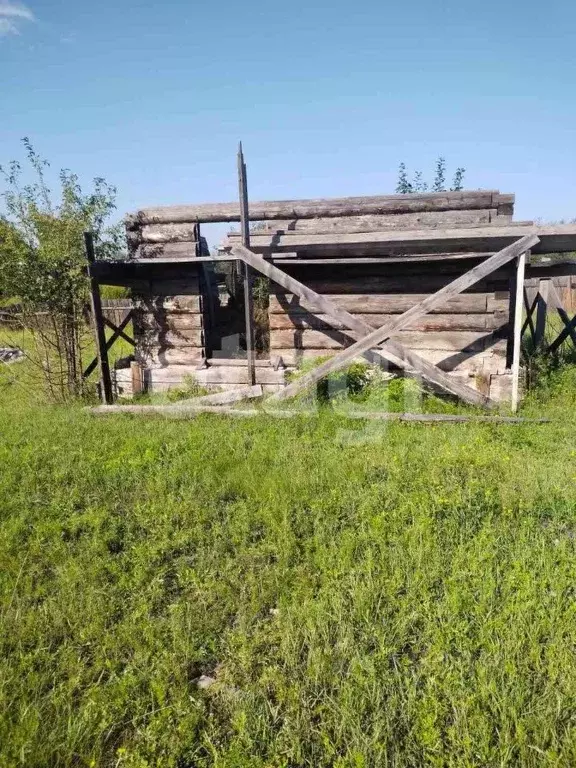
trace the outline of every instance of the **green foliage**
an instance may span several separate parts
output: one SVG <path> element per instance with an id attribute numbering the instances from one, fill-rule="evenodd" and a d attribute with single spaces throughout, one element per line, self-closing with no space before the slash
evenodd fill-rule
<path id="1" fill-rule="evenodd" d="M 193 376 L 189 375 L 184 377 L 182 384 L 178 387 L 175 387 L 169 390 L 167 394 L 167 398 L 169 402 L 176 402 L 182 400 L 186 400 L 206 394 L 210 391 L 200 385 Z"/>
<path id="2" fill-rule="evenodd" d="M 76 175 L 67 170 L 61 170 L 59 196 L 57 201 L 46 181 L 45 172 L 49 164 L 38 156 L 28 139 L 23 139 L 29 171 L 33 176 L 33 182 L 23 184 L 24 171 L 20 163 L 14 160 L 6 168 L 0 167 L 5 184 L 4 198 L 7 215 L 0 219 L 0 294 L 17 299 L 21 309 L 21 323 L 32 331 L 35 337 L 34 360 L 54 399 L 65 399 L 82 391 L 82 349 L 87 343 L 85 338 L 88 289 L 82 232 L 90 230 L 96 234 L 100 258 L 110 258 L 120 250 L 120 234 L 118 228 L 108 228 L 106 224 L 115 207 L 115 189 L 100 178 L 95 179 L 92 193 L 83 193 Z"/>
<path id="3" fill-rule="evenodd" d="M 435 174 L 432 183 L 426 182 L 421 171 L 416 171 L 413 176 L 412 180 L 409 179 L 406 164 L 402 162 L 399 167 L 396 191 L 399 194 L 423 193 L 428 191 L 437 192 L 446 191 L 446 163 L 445 158 L 439 157 L 436 163 Z M 459 166 L 454 173 L 452 185 L 449 191 L 461 191 L 463 188 L 465 169 Z"/>

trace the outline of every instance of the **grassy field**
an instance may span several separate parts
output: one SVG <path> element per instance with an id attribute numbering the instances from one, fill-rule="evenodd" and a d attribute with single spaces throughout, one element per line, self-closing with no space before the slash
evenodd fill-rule
<path id="1" fill-rule="evenodd" d="M 0 372 L 0 615 L 0 767 L 37 766 L 279 768 L 313 767 L 575 766 L 576 758 L 576 367 L 556 376 L 525 405 L 525 414 L 549 414 L 549 425 L 365 425 L 327 413 L 318 419 L 232 421 L 206 415 L 190 422 L 91 417 L 80 408 L 39 405 L 19 383 L 22 362 Z M 217 681 L 205 690 L 196 683 L 202 674 Z"/>

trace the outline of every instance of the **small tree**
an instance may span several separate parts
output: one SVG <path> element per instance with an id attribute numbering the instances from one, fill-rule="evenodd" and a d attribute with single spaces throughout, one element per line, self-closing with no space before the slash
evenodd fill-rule
<path id="1" fill-rule="evenodd" d="M 99 258 L 108 258 L 120 252 L 121 235 L 118 228 L 106 228 L 106 222 L 115 208 L 115 189 L 100 178 L 95 179 L 92 193 L 83 194 L 76 175 L 67 170 L 60 171 L 60 194 L 56 203 L 45 178 L 46 161 L 42 160 L 26 137 L 23 142 L 34 180 L 31 184 L 21 185 L 23 170 L 19 162 L 13 160 L 7 168 L 0 167 L 7 188 L 3 195 L 6 206 L 6 215 L 0 219 L 0 294 L 16 298 L 20 308 L 19 321 L 28 331 L 31 338 L 24 353 L 41 373 L 53 400 L 61 401 L 82 393 L 84 385 L 82 376 L 84 351 L 90 342 L 87 323 L 88 284 L 83 246 L 83 231 L 92 230 L 98 239 Z"/>
<path id="2" fill-rule="evenodd" d="M 429 185 L 425 180 L 421 171 L 416 171 L 413 176 L 412 181 L 409 180 L 407 168 L 405 163 L 400 163 L 398 173 L 398 180 L 396 188 L 396 192 L 400 194 L 424 193 L 430 189 L 434 192 L 439 192 L 446 191 L 446 163 L 445 158 L 439 157 L 436 163 L 435 175 L 432 184 Z M 452 185 L 449 191 L 461 191 L 463 188 L 465 169 L 459 166 L 455 172 Z"/>

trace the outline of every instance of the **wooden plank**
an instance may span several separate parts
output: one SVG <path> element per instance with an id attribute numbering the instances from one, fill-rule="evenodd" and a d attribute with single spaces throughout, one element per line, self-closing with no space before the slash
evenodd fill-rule
<path id="1" fill-rule="evenodd" d="M 169 259 L 173 260 L 180 259 L 192 259 L 196 257 L 196 253 L 197 241 L 188 241 L 186 242 L 154 243 L 145 243 L 136 247 L 133 253 L 135 260 L 146 259 Z"/>
<path id="2" fill-rule="evenodd" d="M 203 358 L 203 354 L 204 350 L 203 346 L 194 347 L 190 346 L 186 346 L 173 347 L 164 345 L 160 346 L 154 346 L 150 345 L 137 349 L 137 360 L 143 364 L 157 366 L 185 366 L 198 365 Z"/>
<path id="3" fill-rule="evenodd" d="M 315 259 L 301 258 L 296 253 L 296 257 L 284 258 L 282 253 L 279 257 L 266 257 L 274 264 L 278 266 L 317 266 L 350 265 L 354 266 L 365 265 L 374 265 L 387 266 L 391 264 L 409 264 L 415 262 L 419 264 L 426 262 L 433 262 L 437 265 L 444 265 L 444 262 L 472 260 L 478 261 L 490 256 L 493 252 L 464 252 L 466 253 L 449 254 L 437 253 L 439 254 L 405 255 L 400 257 L 384 256 L 363 257 L 359 256 L 336 258 L 327 257 Z"/>
<path id="4" fill-rule="evenodd" d="M 550 283 L 550 279 L 540 279 L 539 284 L 536 308 L 536 322 L 534 332 L 534 346 L 538 347 L 544 342 L 545 338 L 546 323 L 548 310 L 548 299 Z"/>
<path id="5" fill-rule="evenodd" d="M 305 285 L 320 295 L 333 295 L 342 294 L 342 300 L 348 295 L 359 295 L 366 294 L 367 298 L 372 294 L 406 295 L 417 294 L 433 294 L 449 283 L 452 278 L 463 271 L 447 274 L 405 274 L 396 276 L 376 275 L 357 276 L 345 279 L 337 275 L 330 276 L 326 274 L 326 279 L 306 278 L 306 272 L 300 273 L 286 267 L 285 272 L 298 280 L 305 280 Z M 471 293 L 477 292 L 483 294 L 509 290 L 507 275 L 503 274 L 501 269 L 469 289 Z M 272 285 L 271 292 L 279 294 L 276 286 Z"/>
<path id="6" fill-rule="evenodd" d="M 92 232 L 84 232 L 85 253 L 88 264 L 89 289 L 91 302 L 92 318 L 94 327 L 98 364 L 100 372 L 101 394 L 102 400 L 107 404 L 111 404 L 113 400 L 112 382 L 108 354 L 108 350 L 104 327 L 104 319 L 98 280 L 91 274 L 91 267 L 95 261 L 94 241 Z"/>
<path id="7" fill-rule="evenodd" d="M 104 315 L 103 319 L 103 323 L 113 329 L 113 334 L 105 343 L 106 353 L 112 347 L 119 337 L 124 337 L 132 346 L 136 346 L 134 340 L 123 333 L 123 329 L 128 325 L 132 318 L 132 313 L 128 311 L 128 313 L 122 322 L 118 327 L 114 326 Z M 98 354 L 86 368 L 83 372 L 82 377 L 84 380 L 93 372 L 99 363 Z"/>
<path id="8" fill-rule="evenodd" d="M 146 312 L 136 313 L 135 322 L 140 332 L 153 331 L 176 331 L 194 329 L 199 329 L 203 327 L 203 319 L 202 314 L 190 311 L 186 312 L 176 311 L 168 313 L 161 309 L 156 312 Z"/>
<path id="9" fill-rule="evenodd" d="M 167 330 L 163 329 L 147 330 L 144 331 L 139 328 L 135 331 L 138 341 L 138 346 L 144 344 L 148 347 L 152 348 L 159 347 L 203 347 L 203 333 L 201 329 L 194 328 L 190 329 Z"/>
<path id="10" fill-rule="evenodd" d="M 358 294 L 349 294 L 341 295 L 328 293 L 323 297 L 343 310 L 355 314 L 400 314 L 426 298 L 429 294 L 424 293 L 402 294 L 376 294 L 372 295 Z M 433 309 L 430 313 L 462 313 L 469 314 L 500 310 L 505 302 L 496 302 L 493 293 L 464 293 L 450 299 L 440 306 Z M 270 296 L 269 311 L 270 316 L 279 313 L 285 314 L 288 310 L 292 316 L 298 313 L 308 314 L 310 312 L 317 314 L 322 311 L 319 306 L 311 304 L 309 310 L 302 306 L 297 295 L 279 292 Z M 491 306 L 487 308 L 490 300 Z"/>
<path id="11" fill-rule="evenodd" d="M 409 326 L 407 330 L 426 332 L 433 331 L 479 331 L 494 330 L 503 324 L 501 319 L 487 313 L 479 314 L 439 314 L 427 316 Z M 319 314 L 299 312 L 291 313 L 273 314 L 269 315 L 269 326 L 271 331 L 281 330 L 285 331 L 298 329 L 303 330 L 324 330 L 329 328 L 343 331 L 345 327 L 343 323 L 337 324 L 326 315 L 321 313 Z M 371 314 L 361 313 L 356 316 L 366 323 L 380 326 L 392 318 L 393 314 Z"/>
<path id="12" fill-rule="evenodd" d="M 500 194 L 495 191 L 479 190 L 470 191 L 378 196 L 253 202 L 251 206 L 250 221 L 256 221 L 350 216 L 372 214 L 403 213 L 425 211 L 462 210 L 492 208 L 494 196 Z M 146 208 L 126 217 L 125 223 L 129 230 L 147 224 L 187 223 L 191 222 L 208 223 L 239 222 L 241 218 L 239 202 L 212 203 Z"/>
<path id="13" fill-rule="evenodd" d="M 466 331 L 422 332 L 403 330 L 397 334 L 397 341 L 411 349 L 433 349 L 453 351 L 469 350 L 480 351 L 484 349 L 487 337 L 491 339 L 491 334 L 485 331 L 477 332 Z M 353 331 L 330 330 L 326 331 L 295 329 L 297 330 L 270 330 L 270 350 L 289 348 L 316 349 L 320 351 L 328 349 L 340 349 L 349 345 L 351 339 L 356 341 L 365 334 Z M 386 322 L 391 322 L 395 316 L 390 316 Z"/>
<path id="14" fill-rule="evenodd" d="M 517 259 L 516 286 L 515 308 L 514 321 L 514 339 L 513 352 L 511 409 L 514 414 L 517 411 L 519 402 L 519 381 L 521 358 L 521 335 L 523 307 L 525 268 L 528 253 L 524 252 L 519 255 Z"/>
<path id="15" fill-rule="evenodd" d="M 162 243 L 193 242 L 191 243 L 199 242 L 199 229 L 197 223 L 180 224 L 146 225 L 137 230 L 136 233 L 139 243 L 150 243 L 155 244 Z"/>
<path id="16" fill-rule="evenodd" d="M 200 297 L 196 294 L 189 295 L 185 294 L 170 294 L 168 295 L 144 296 L 146 295 L 135 296 L 133 300 L 136 313 L 150 314 L 162 316 L 165 313 L 178 313 L 178 317 L 187 314 L 201 314 L 201 308 Z"/>
<path id="17" fill-rule="evenodd" d="M 425 315 L 433 306 L 437 306 L 448 298 L 461 292 L 492 272 L 525 252 L 538 242 L 536 235 L 527 235 L 475 267 L 440 290 L 382 327 L 377 328 L 330 360 L 304 375 L 280 392 L 271 397 L 276 400 L 292 397 L 329 374 L 343 368 L 351 359 L 388 339 L 412 322 Z"/>
<path id="18" fill-rule="evenodd" d="M 318 418 L 320 414 L 316 411 L 283 410 L 266 408 L 260 409 L 243 409 L 231 407 L 208 405 L 116 405 L 112 406 L 102 405 L 86 409 L 93 415 L 99 416 L 123 414 L 136 415 L 155 415 L 178 419 L 194 418 L 201 414 L 212 414 L 244 418 L 263 417 L 286 418 Z M 339 414 L 343 419 L 387 421 L 436 424 L 481 423 L 510 425 L 530 423 L 535 424 L 543 424 L 550 423 L 550 419 L 540 418 L 533 419 L 520 417 L 466 415 L 458 414 L 436 414 L 389 412 L 344 411 Z"/>
<path id="19" fill-rule="evenodd" d="M 502 373 L 506 371 L 506 365 L 505 348 L 499 340 L 482 351 L 464 351 L 434 350 L 423 348 L 418 350 L 418 355 L 431 364 L 452 375 L 455 372 L 473 375 L 477 372 Z M 299 365 L 304 361 L 327 359 L 337 354 L 337 350 L 321 349 L 297 349 L 291 348 L 273 350 L 282 356 L 283 361 L 288 365 Z M 358 356 L 354 361 L 362 362 L 365 358 Z M 474 385 L 474 381 L 470 382 L 470 386 Z"/>
<path id="20" fill-rule="evenodd" d="M 490 224 L 493 217 L 497 218 L 497 209 L 488 209 L 480 210 L 422 211 L 424 212 L 375 215 L 351 216 L 332 218 L 296 219 L 263 222 L 258 232 L 262 233 L 279 232 L 285 233 L 300 232 L 319 234 L 366 232 L 382 231 L 393 229 L 410 229 L 470 226 L 484 226 Z"/>
<path id="21" fill-rule="evenodd" d="M 297 233 L 282 235 L 254 234 L 251 239 L 251 251 L 262 254 L 296 251 L 300 254 L 325 253 L 335 257 L 340 253 L 366 255 L 376 252 L 380 254 L 388 253 L 392 255 L 440 252 L 473 251 L 500 251 L 525 236 L 535 235 L 540 239 L 532 252 L 537 253 L 552 253 L 576 250 L 576 223 L 567 225 L 516 227 L 481 227 L 469 229 L 446 229 L 416 230 L 324 235 Z"/>
<path id="22" fill-rule="evenodd" d="M 365 333 L 373 332 L 373 326 L 365 323 L 339 307 L 334 303 L 321 296 L 293 278 L 242 246 L 235 246 L 234 251 L 239 257 L 286 289 L 297 294 L 305 306 L 317 306 L 336 321 L 348 323 L 350 329 Z M 450 377 L 401 344 L 389 339 L 383 348 L 370 353 L 373 358 L 377 356 L 411 373 L 416 371 L 426 379 L 467 402 L 488 406 L 493 405 L 490 400 L 470 388 L 453 381 Z"/>
<path id="23" fill-rule="evenodd" d="M 134 395 L 142 393 L 144 389 L 144 374 L 142 366 L 136 361 L 131 361 L 130 368 L 131 372 L 132 394 Z"/>

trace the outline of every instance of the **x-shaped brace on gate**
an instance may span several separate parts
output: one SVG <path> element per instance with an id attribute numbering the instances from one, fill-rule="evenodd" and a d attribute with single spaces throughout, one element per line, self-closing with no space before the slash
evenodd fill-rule
<path id="1" fill-rule="evenodd" d="M 518 258 L 539 242 L 537 235 L 527 235 L 498 252 L 408 310 L 379 328 L 375 328 L 368 323 L 340 308 L 337 304 L 312 290 L 241 244 L 231 247 L 232 254 L 300 298 L 300 303 L 312 311 L 328 314 L 327 322 L 333 322 L 335 327 L 343 326 L 360 334 L 361 338 L 353 344 L 269 398 L 271 400 L 280 400 L 292 397 L 329 374 L 345 367 L 353 358 L 370 352 L 404 369 L 409 373 L 416 372 L 426 379 L 467 402 L 489 408 L 496 407 L 497 403 L 472 388 L 456 381 L 437 366 L 425 360 L 392 337 L 430 311 L 468 288 L 513 259 Z"/>

